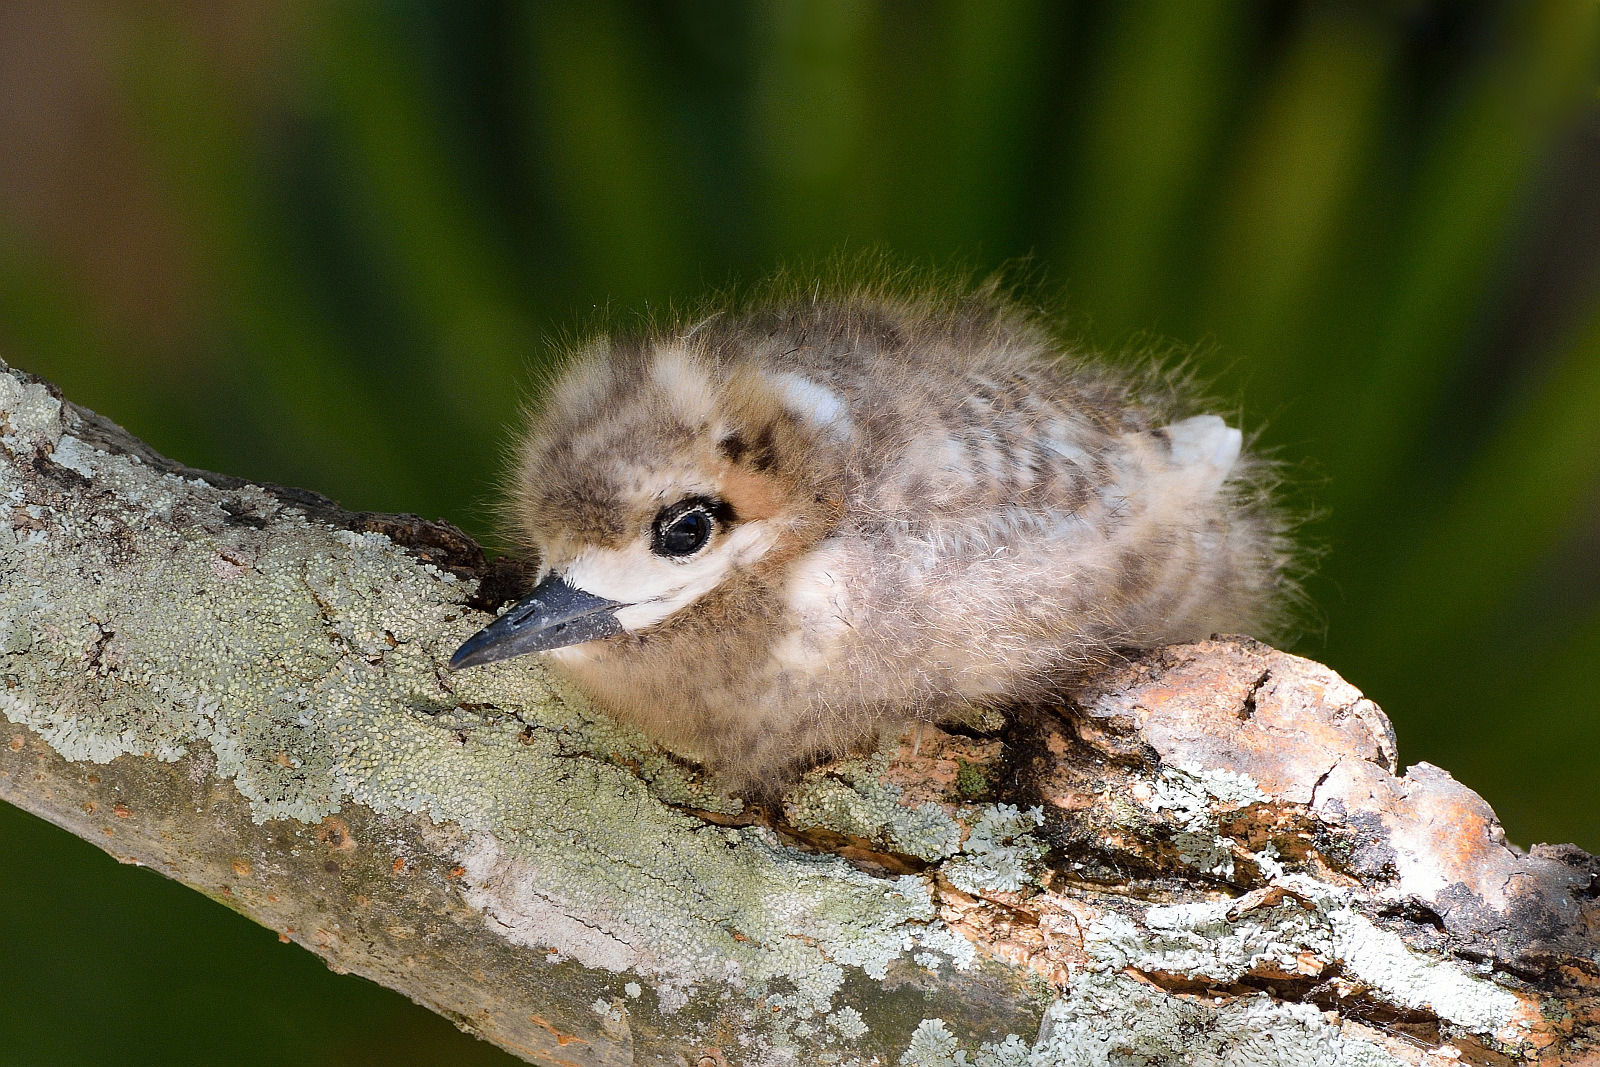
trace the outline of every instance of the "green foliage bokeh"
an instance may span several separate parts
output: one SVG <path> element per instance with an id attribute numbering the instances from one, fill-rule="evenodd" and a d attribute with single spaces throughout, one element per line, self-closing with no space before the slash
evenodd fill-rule
<path id="1" fill-rule="evenodd" d="M 42 40 L 92 40 L 100 123 L 59 151 L 104 171 L 45 174 L 25 139 L 4 149 L 13 190 L 40 185 L 38 196 L 0 194 L 0 352 L 188 464 L 322 491 L 353 507 L 441 516 L 488 537 L 486 500 L 515 411 L 555 337 L 604 307 L 625 312 L 673 303 L 788 262 L 864 247 L 982 272 L 1019 258 L 1064 298 L 1086 343 L 1113 350 L 1155 337 L 1183 344 L 1286 462 L 1322 556 L 1307 588 L 1317 613 L 1295 650 L 1331 664 L 1381 704 L 1397 724 L 1402 760 L 1440 763 L 1491 801 L 1515 842 L 1570 840 L 1600 850 L 1600 207 L 1600 10 L 1591 0 L 1067 3 L 1030 0 L 583 3 L 289 0 L 252 4 L 44 5 Z M 393 995 L 324 972 L 314 959 L 204 901 L 6 809 L 0 813 L 0 930 L 12 965 L 0 979 L 0 1047 L 7 1062 L 510 1062 Z M 0 39 L 0 75 L 27 86 L 9 71 L 28 58 Z M 11 92 L 11 107 L 50 109 L 50 95 Z"/>

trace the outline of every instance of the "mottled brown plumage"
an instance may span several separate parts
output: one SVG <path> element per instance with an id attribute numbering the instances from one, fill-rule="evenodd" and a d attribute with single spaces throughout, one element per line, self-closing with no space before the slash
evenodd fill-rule
<path id="1" fill-rule="evenodd" d="M 740 787 L 774 790 L 811 763 L 867 746 L 881 731 L 958 716 L 972 707 L 1053 699 L 1119 650 L 1193 639 L 1218 631 L 1262 631 L 1285 601 L 1286 540 L 1239 434 L 1213 415 L 1196 414 L 1180 388 L 1158 375 L 1124 373 L 1066 351 L 1043 325 L 991 288 L 967 291 L 790 286 L 744 306 L 636 337 L 599 336 L 576 350 L 554 379 L 519 448 L 512 488 L 513 520 L 561 593 L 583 601 L 564 613 L 538 603 L 457 657 L 467 664 L 521 652 L 530 629 L 555 664 L 608 710 Z"/>

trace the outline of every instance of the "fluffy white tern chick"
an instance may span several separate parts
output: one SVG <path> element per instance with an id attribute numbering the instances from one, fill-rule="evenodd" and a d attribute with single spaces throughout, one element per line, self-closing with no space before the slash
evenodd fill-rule
<path id="1" fill-rule="evenodd" d="M 1216 415 L 1187 411 L 1182 393 L 1156 375 L 1131 376 L 1066 352 L 1043 325 L 989 288 L 973 292 L 793 291 L 740 311 L 709 315 L 688 328 L 591 340 L 559 370 L 516 453 L 511 512 L 545 574 L 535 591 L 462 646 L 451 664 L 457 669 L 539 650 L 606 709 L 740 788 L 774 792 L 811 764 L 865 747 L 882 731 L 953 718 L 974 707 L 1055 699 L 1118 651 L 1262 627 L 1282 602 L 1287 556 L 1281 523 L 1261 487 L 1260 464 L 1241 454 L 1242 434 Z"/>

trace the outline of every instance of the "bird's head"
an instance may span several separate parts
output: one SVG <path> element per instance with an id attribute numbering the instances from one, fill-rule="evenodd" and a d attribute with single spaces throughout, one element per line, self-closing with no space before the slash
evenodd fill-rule
<path id="1" fill-rule="evenodd" d="M 509 495 L 512 524 L 541 562 L 543 577 L 533 592 L 460 647 L 450 665 L 459 668 L 650 629 L 678 619 L 731 579 L 752 569 L 777 568 L 823 536 L 838 508 L 844 411 L 827 388 L 681 338 L 624 341 L 601 339 L 582 350 L 553 379 L 519 447 Z"/>

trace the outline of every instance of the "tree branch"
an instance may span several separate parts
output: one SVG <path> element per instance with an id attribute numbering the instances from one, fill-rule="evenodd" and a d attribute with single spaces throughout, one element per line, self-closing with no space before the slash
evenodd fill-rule
<path id="1" fill-rule="evenodd" d="M 451 526 L 411 517 L 348 513 L 318 495 L 184 469 L 35 379 L 0 364 L 0 713 L 0 795 L 129 861 L 147 864 L 300 943 L 330 964 L 386 984 L 531 1062 L 549 1064 L 1019 1064 L 1300 1062 L 1326 1064 L 1578 1062 L 1593 1049 L 1600 1017 L 1600 863 L 1571 847 L 1510 848 L 1482 799 L 1427 764 L 1396 778 L 1393 734 L 1382 711 L 1325 668 L 1238 638 L 1167 649 L 1132 659 L 1071 702 L 949 732 L 927 729 L 869 757 L 818 770 L 770 814 L 713 791 L 688 765 L 599 715 L 530 657 L 452 676 L 448 654 L 524 583 Z"/>

